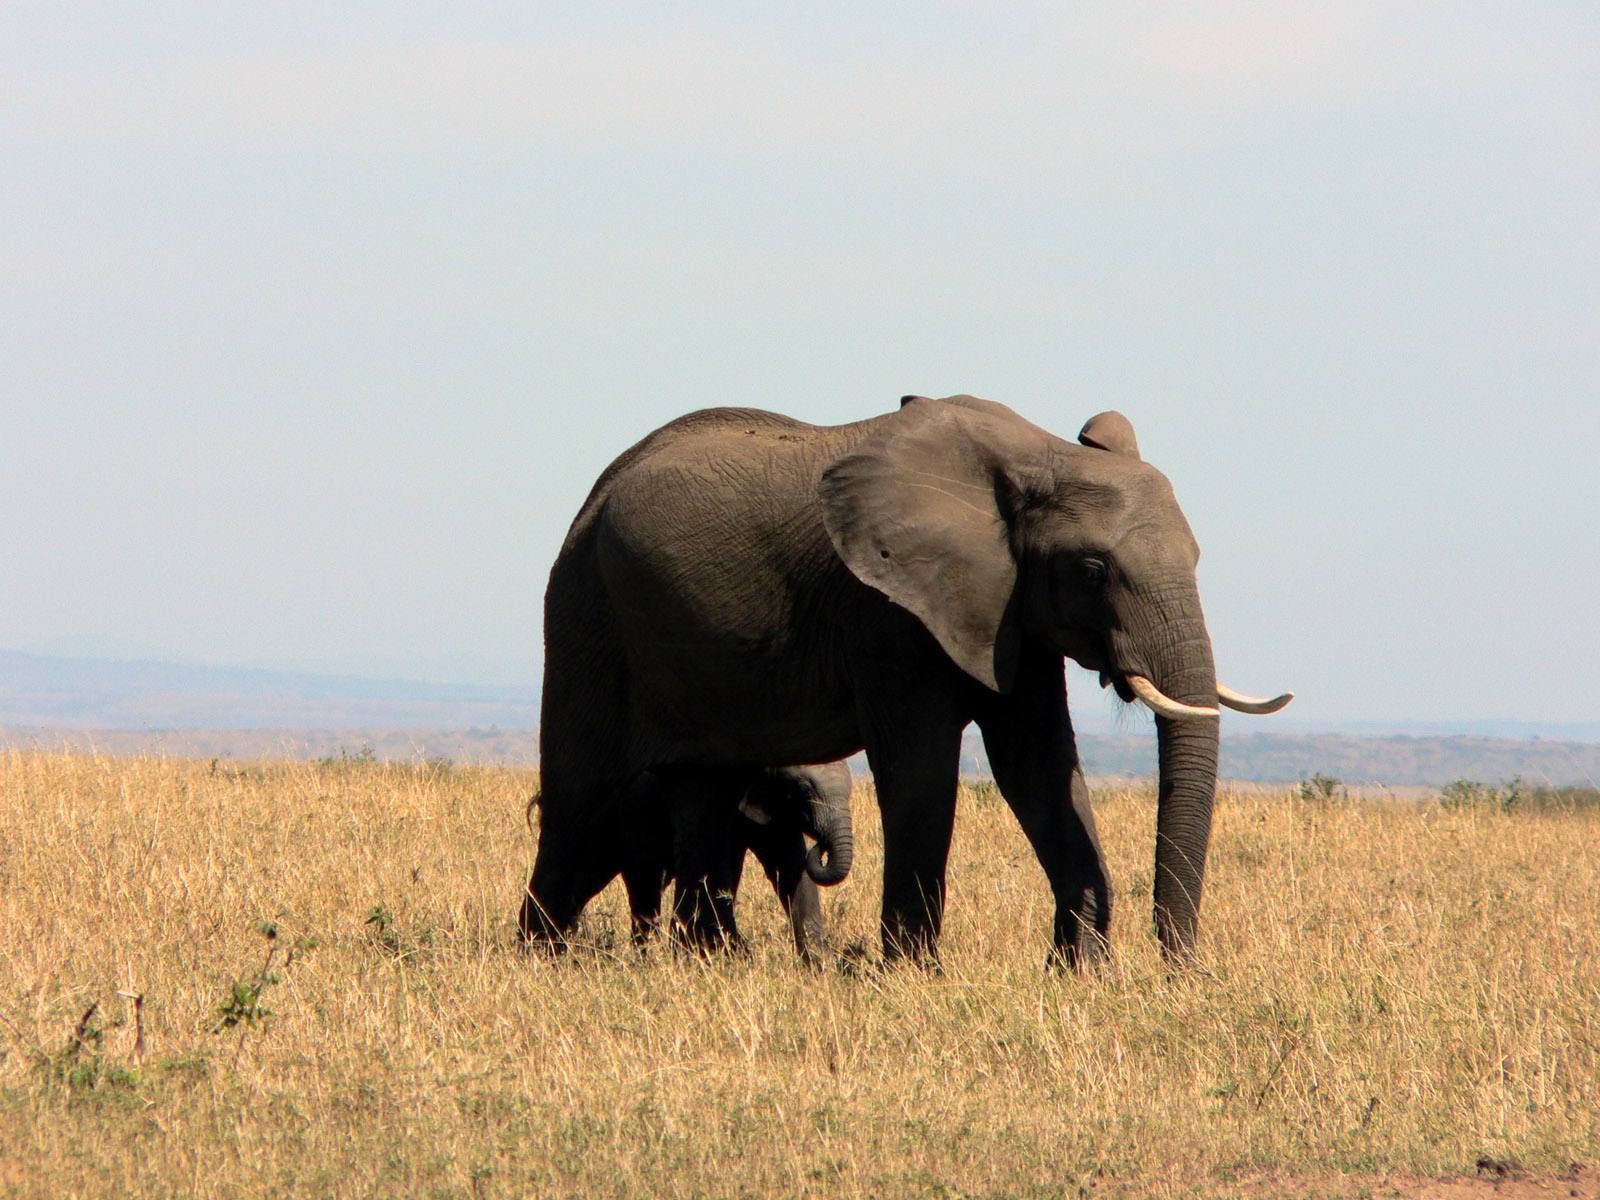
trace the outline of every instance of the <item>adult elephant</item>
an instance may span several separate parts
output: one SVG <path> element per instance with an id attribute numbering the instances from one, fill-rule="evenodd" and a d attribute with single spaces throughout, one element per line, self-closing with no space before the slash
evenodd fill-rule
<path id="1" fill-rule="evenodd" d="M 992 402 L 961 395 L 940 400 L 908 396 L 898 411 L 847 426 L 819 427 L 756 409 L 705 409 L 669 423 L 628 450 L 604 472 L 577 515 L 554 566 L 546 595 L 546 659 L 541 728 L 542 814 L 539 850 L 519 921 L 524 937 L 560 942 L 593 891 L 573 864 L 610 796 L 642 770 L 666 767 L 726 768 L 835 760 L 864 747 L 876 782 L 884 835 L 883 945 L 886 958 L 933 956 L 942 918 L 962 729 L 979 724 L 997 783 L 1039 856 L 1055 897 L 1054 952 L 1070 963 L 1099 953 L 1110 921 L 1111 892 L 1068 714 L 1062 656 L 1100 673 L 1125 701 L 1137 697 L 1156 710 L 1160 767 L 1154 897 L 1156 931 L 1166 952 L 1181 956 L 1194 945 L 1218 760 L 1217 700 L 1262 712 L 1288 701 L 1252 701 L 1218 686 L 1194 576 L 1199 550 L 1166 478 L 1140 460 L 1132 426 L 1116 412 L 1091 418 L 1074 446 Z M 676 849 L 679 880 L 696 880 L 705 902 L 685 914 L 692 936 L 714 943 L 731 921 L 726 862 L 688 836 Z M 709 786 L 706 771 L 670 799 L 676 827 L 691 831 L 734 803 L 733 785 Z"/>

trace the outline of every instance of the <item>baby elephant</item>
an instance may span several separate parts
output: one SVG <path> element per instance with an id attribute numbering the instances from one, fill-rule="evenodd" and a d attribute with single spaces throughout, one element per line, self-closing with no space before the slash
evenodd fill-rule
<path id="1" fill-rule="evenodd" d="M 817 884 L 833 885 L 847 877 L 854 856 L 850 800 L 852 777 L 843 761 L 817 765 L 759 769 L 742 773 L 738 806 L 688 805 L 696 818 L 686 822 L 674 797 L 726 790 L 727 780 L 693 767 L 652 773 L 629 793 L 634 818 L 626 823 L 638 836 L 622 872 L 629 896 L 635 944 L 642 944 L 659 920 L 662 889 L 675 876 L 687 850 L 703 857 L 709 844 L 722 869 L 713 872 L 712 894 L 699 894 L 679 883 L 674 900 L 674 923 L 695 942 L 706 943 L 702 933 L 709 927 L 731 945 L 741 941 L 733 920 L 733 903 L 747 850 L 754 852 L 789 917 L 796 947 L 803 960 L 814 962 L 825 933 Z M 817 840 L 808 851 L 805 834 Z"/>

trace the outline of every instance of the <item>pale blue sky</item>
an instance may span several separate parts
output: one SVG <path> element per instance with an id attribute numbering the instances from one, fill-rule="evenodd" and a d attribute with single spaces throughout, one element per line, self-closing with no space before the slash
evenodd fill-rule
<path id="1" fill-rule="evenodd" d="M 606 461 L 661 421 L 704 404 L 754 404 L 827 424 L 886 411 L 902 393 L 975 392 L 1066 435 L 1107 406 L 1131 416 L 1146 456 L 1170 476 L 1204 550 L 1201 585 L 1223 673 L 1243 690 L 1298 689 L 1301 720 L 1600 719 L 1600 10 L 1591 3 L 1325 4 L 970 4 L 819 6 L 429 5 L 5 4 L 0 25 L 0 648 L 140 648 L 189 660 L 501 682 L 537 678 L 543 581 L 567 521 Z"/>

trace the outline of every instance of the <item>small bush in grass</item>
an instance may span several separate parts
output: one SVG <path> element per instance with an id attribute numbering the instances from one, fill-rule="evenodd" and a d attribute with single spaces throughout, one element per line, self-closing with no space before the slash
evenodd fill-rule
<path id="1" fill-rule="evenodd" d="M 1522 781 L 1520 777 L 1496 786 L 1468 779 L 1457 779 L 1442 787 L 1439 798 L 1441 807 L 1451 811 L 1478 808 L 1497 809 L 1508 812 L 1517 808 L 1522 800 Z"/>
<path id="2" fill-rule="evenodd" d="M 1308 779 L 1302 780 L 1300 784 L 1300 798 L 1304 801 L 1317 803 L 1326 805 L 1341 797 L 1347 798 L 1348 794 L 1342 780 L 1317 771 Z"/>
<path id="3" fill-rule="evenodd" d="M 1441 807 L 1450 811 L 1486 809 L 1504 812 L 1576 813 L 1600 810 L 1600 788 L 1592 785 L 1534 785 L 1519 776 L 1494 785 L 1467 779 L 1458 779 L 1444 786 L 1438 795 Z"/>

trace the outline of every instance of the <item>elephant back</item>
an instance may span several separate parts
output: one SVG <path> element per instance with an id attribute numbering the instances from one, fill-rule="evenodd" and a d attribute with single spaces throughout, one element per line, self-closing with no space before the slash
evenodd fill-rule
<path id="1" fill-rule="evenodd" d="M 570 548 L 602 507 L 619 478 L 624 478 L 635 465 L 686 440 L 693 441 L 700 435 L 719 435 L 737 429 L 803 436 L 802 431 L 814 431 L 816 427 L 784 415 L 754 408 L 720 407 L 697 410 L 684 415 L 651 432 L 617 456 L 603 471 L 592 487 L 570 526 L 563 549 Z"/>

